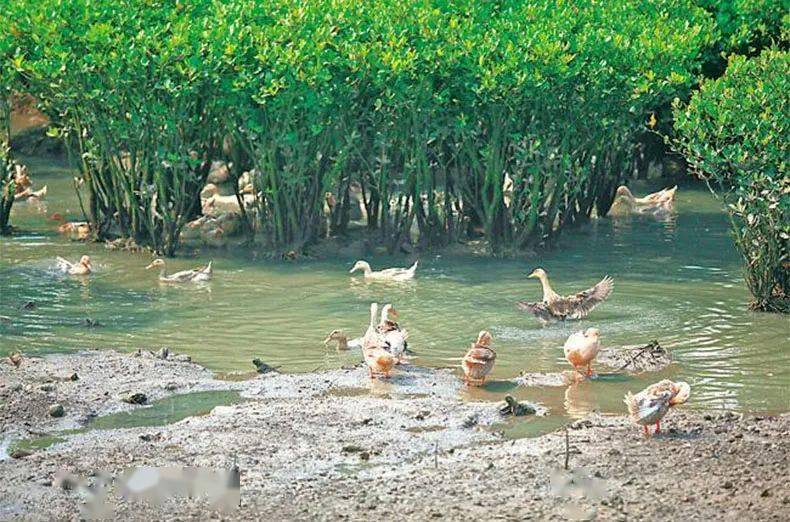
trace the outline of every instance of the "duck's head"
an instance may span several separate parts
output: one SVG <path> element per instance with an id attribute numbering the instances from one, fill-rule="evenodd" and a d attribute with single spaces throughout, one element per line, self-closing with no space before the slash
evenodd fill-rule
<path id="1" fill-rule="evenodd" d="M 590 338 L 599 339 L 600 337 L 600 332 L 598 328 L 589 328 L 584 332 L 584 336 Z"/>
<path id="2" fill-rule="evenodd" d="M 353 267 L 349 272 L 349 273 L 353 273 L 357 270 L 362 270 L 366 272 L 371 270 L 370 264 L 363 260 L 358 260 Z"/>
<path id="3" fill-rule="evenodd" d="M 83 255 L 80 259 L 79 264 L 84 266 L 89 269 L 92 268 L 90 257 L 87 255 Z"/>
<path id="4" fill-rule="evenodd" d="M 542 280 L 546 278 L 547 276 L 546 272 L 541 268 L 536 268 L 526 277 L 531 278 L 536 278 Z"/>
<path id="5" fill-rule="evenodd" d="M 347 340 L 347 337 L 343 331 L 338 329 L 334 329 L 336 330 L 331 331 L 328 336 L 324 340 L 324 345 L 326 345 L 333 341 L 340 341 Z"/>
<path id="6" fill-rule="evenodd" d="M 151 263 L 144 268 L 147 270 L 157 268 L 161 268 L 165 266 L 165 262 L 162 258 L 158 258 L 154 260 Z"/>
<path id="7" fill-rule="evenodd" d="M 333 193 L 328 191 L 326 192 L 325 193 L 325 200 L 330 209 L 333 209 L 336 205 L 336 199 Z"/>
<path id="8" fill-rule="evenodd" d="M 200 195 L 201 199 L 207 199 L 216 194 L 219 194 L 219 189 L 216 184 L 211 183 L 207 183 L 201 191 Z"/>
<path id="9" fill-rule="evenodd" d="M 490 332 L 484 330 L 479 332 L 476 344 L 487 347 L 491 345 L 493 338 Z"/>
<path id="10" fill-rule="evenodd" d="M 622 186 L 619 186 L 616 192 L 616 197 L 629 199 L 633 199 L 634 197 L 630 190 L 624 185 L 620 185 Z"/>
<path id="11" fill-rule="evenodd" d="M 387 304 L 382 308 L 382 312 L 381 319 L 384 320 L 390 320 L 395 321 L 399 315 L 392 304 Z"/>

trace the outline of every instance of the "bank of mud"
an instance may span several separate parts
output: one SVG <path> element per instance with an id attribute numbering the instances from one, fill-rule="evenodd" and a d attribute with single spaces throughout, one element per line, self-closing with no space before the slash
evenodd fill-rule
<path id="1" fill-rule="evenodd" d="M 248 380 L 219 380 L 209 371 L 176 355 L 163 359 L 142 351 L 139 355 L 103 351 L 25 359 L 19 367 L 0 365 L 0 418 L 3 440 L 27 438 L 85 425 L 92 416 L 147 407 L 124 402 L 135 393 L 145 394 L 149 402 L 175 394 L 212 390 L 237 390 L 244 402 L 214 408 L 211 413 L 164 426 L 85 431 L 64 437 L 65 441 L 28 455 L 0 460 L 0 519 L 75 519 L 83 516 L 89 494 L 85 488 L 64 489 L 59 477 L 65 470 L 92 483 L 103 470 L 116 478 L 125 469 L 144 466 L 194 466 L 225 469 L 236 463 L 241 473 L 241 504 L 231 512 L 213 514 L 231 519 L 258 519 L 263 515 L 288 519 L 465 519 L 469 517 L 517 519 L 599 518 L 608 520 L 701 519 L 784 520 L 790 516 L 790 492 L 786 486 L 789 416 L 761 417 L 715 412 L 671 411 L 664 424 L 669 431 L 648 440 L 625 418 L 594 415 L 569 425 L 567 451 L 565 430 L 530 439 L 507 440 L 500 434 L 498 404 L 460 401 L 458 379 L 451 371 L 405 366 L 391 382 L 370 382 L 363 367 L 355 367 L 318 373 L 250 375 Z M 210 518 L 206 501 L 179 498 L 158 506 L 124 500 L 114 494 L 110 496 L 114 516 L 130 520 Z M 63 406 L 64 417 L 50 417 L 49 408 L 54 401 Z"/>

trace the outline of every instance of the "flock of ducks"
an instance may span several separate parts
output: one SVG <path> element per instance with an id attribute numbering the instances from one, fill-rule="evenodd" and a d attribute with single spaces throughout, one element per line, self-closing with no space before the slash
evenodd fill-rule
<path id="1" fill-rule="evenodd" d="M 386 304 L 378 317 L 378 304 L 372 302 L 368 327 L 363 337 L 351 340 L 342 330 L 332 330 L 323 343 L 336 342 L 338 349 L 360 348 L 371 378 L 389 377 L 396 366 L 403 362 L 408 334 L 397 322 L 398 314 L 392 304 Z M 552 289 L 546 271 L 538 267 L 528 277 L 538 279 L 543 287 L 543 300 L 532 303 L 521 301 L 517 303 L 518 308 L 531 313 L 543 324 L 558 321 L 582 319 L 611 295 L 614 285 L 613 279 L 607 276 L 594 286 L 586 290 L 563 297 Z M 656 425 L 655 433 L 659 433 L 661 420 L 671 407 L 687 402 L 691 390 L 687 383 L 663 380 L 634 395 L 629 392 L 624 399 L 631 419 L 649 434 L 648 425 Z M 493 337 L 489 331 L 483 329 L 462 358 L 461 365 L 466 386 L 482 386 L 493 369 L 497 355 L 492 345 Z M 584 378 L 593 376 L 592 364 L 601 349 L 599 328 L 588 328 L 570 335 L 562 348 L 566 359 Z M 358 261 L 350 271 L 362 270 L 366 279 L 382 281 L 407 281 L 415 276 L 417 262 L 409 268 L 392 268 L 374 272 L 366 261 Z"/>
<path id="2" fill-rule="evenodd" d="M 325 345 L 335 341 L 339 350 L 360 348 L 371 379 L 389 377 L 396 366 L 402 364 L 408 349 L 408 332 L 398 324 L 398 313 L 392 304 L 384 304 L 379 314 L 379 304 L 371 303 L 370 320 L 365 333 L 361 338 L 350 340 L 342 330 L 333 330 L 324 341 Z M 582 319 L 611 295 L 614 285 L 613 279 L 608 275 L 590 289 L 564 296 L 554 291 L 545 270 L 537 268 L 527 276 L 538 279 L 544 292 L 540 302 L 517 301 L 517 308 L 532 314 L 543 324 L 559 321 Z M 629 392 L 624 399 L 631 419 L 649 434 L 648 426 L 655 424 L 657 434 L 660 429 L 660 422 L 671 407 L 685 403 L 691 394 L 688 383 L 663 380 L 633 395 Z M 483 386 L 496 361 L 496 352 L 492 346 L 493 337 L 489 331 L 482 330 L 463 357 L 461 364 L 466 386 Z M 593 376 L 592 364 L 600 350 L 600 332 L 596 327 L 570 334 L 563 347 L 565 358 L 577 372 L 586 377 Z M 618 189 L 618 196 L 630 208 L 643 212 L 671 207 L 677 187 L 666 189 L 642 198 L 635 198 L 625 186 Z M 145 269 L 159 269 L 159 281 L 165 283 L 193 283 L 209 281 L 213 276 L 212 261 L 205 266 L 168 275 L 165 260 L 155 259 Z M 368 262 L 359 259 L 349 272 L 362 271 L 365 280 L 403 282 L 415 278 L 418 261 L 408 268 L 391 268 L 374 271 Z M 92 273 L 91 259 L 85 254 L 76 264 L 58 256 L 56 265 L 63 273 L 82 276 Z"/>

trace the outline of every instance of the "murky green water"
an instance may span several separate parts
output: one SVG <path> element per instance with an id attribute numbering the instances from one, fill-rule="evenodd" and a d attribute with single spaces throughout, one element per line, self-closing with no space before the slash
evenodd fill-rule
<path id="1" fill-rule="evenodd" d="M 347 258 L 292 263 L 263 261 L 253 252 L 208 251 L 169 262 L 172 270 L 191 267 L 199 260 L 215 259 L 216 279 L 204 287 L 159 286 L 154 273 L 143 270 L 151 256 L 108 251 L 101 245 L 73 243 L 58 236 L 47 215 L 57 211 L 77 220 L 79 213 L 69 174 L 57 166 L 30 162 L 35 185 L 49 184 L 47 206 L 16 205 L 12 222 L 26 231 L 12 239 L 0 238 L 0 314 L 10 318 L 0 322 L 0 354 L 16 350 L 35 353 L 106 347 L 133 349 L 166 345 L 217 371 L 252 370 L 250 360 L 257 356 L 285 371 L 302 372 L 359 361 L 359 354 L 326 350 L 321 341 L 332 328 L 343 328 L 355 337 L 364 331 L 370 301 L 393 302 L 401 313 L 401 323 L 411 331 L 410 344 L 419 355 L 414 364 L 457 368 L 466 347 L 483 327 L 493 331 L 498 357 L 493 379 L 509 379 L 523 372 L 552 372 L 567 369 L 560 346 L 572 331 L 592 325 L 599 327 L 607 346 L 635 345 L 656 339 L 672 350 L 678 363 L 661 373 L 637 377 L 603 375 L 599 380 L 567 388 L 512 389 L 509 382 L 492 382 L 485 389 L 461 392 L 471 400 L 500 400 L 506 392 L 547 405 L 553 415 L 529 422 L 535 425 L 558 423 L 591 411 L 622 412 L 622 394 L 667 376 L 692 383 L 691 406 L 761 412 L 788 411 L 790 402 L 790 324 L 785 316 L 751 313 L 746 307 L 749 296 L 741 277 L 740 261 L 729 238 L 726 218 L 703 186 L 682 186 L 678 196 L 678 217 L 666 223 L 642 219 L 601 219 L 565 235 L 559 248 L 533 259 L 507 260 L 437 255 L 423 255 L 417 281 L 405 285 L 367 284 L 347 273 L 355 259 Z M 545 327 L 513 307 L 516 299 L 540 299 L 539 283 L 524 276 L 538 264 L 548 271 L 557 290 L 565 293 L 589 287 L 607 273 L 616 281 L 615 294 L 586 321 Z M 63 277 L 53 269 L 56 254 L 73 260 L 85 253 L 90 254 L 98 273 L 86 280 Z M 374 267 L 403 266 L 410 260 L 401 257 L 369 259 Z M 34 310 L 21 312 L 18 307 L 29 300 L 38 304 Z M 104 326 L 87 329 L 84 318 L 96 319 Z"/>

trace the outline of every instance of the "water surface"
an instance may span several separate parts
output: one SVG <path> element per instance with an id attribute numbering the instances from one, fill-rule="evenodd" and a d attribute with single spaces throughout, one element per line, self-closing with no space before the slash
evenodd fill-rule
<path id="1" fill-rule="evenodd" d="M 57 211 L 72 219 L 81 218 L 69 170 L 60 165 L 31 160 L 30 167 L 35 186 L 50 185 L 46 205 L 16 204 L 12 221 L 24 231 L 0 242 L 0 335 L 0 354 L 18 350 L 31 354 L 95 348 L 135 349 L 168 346 L 174 351 L 190 353 L 195 361 L 218 371 L 252 370 L 251 359 L 256 356 L 286 372 L 305 372 L 357 362 L 359 354 L 326 349 L 321 342 L 330 330 L 341 327 L 354 337 L 364 333 L 370 301 L 393 302 L 401 313 L 401 322 L 410 332 L 410 346 L 419 354 L 412 363 L 426 366 L 458 368 L 460 357 L 481 328 L 492 331 L 498 356 L 493 382 L 481 389 L 461 392 L 468 400 L 500 400 L 507 393 L 548 406 L 552 415 L 528 421 L 527 426 L 548 428 L 593 410 L 622 414 L 622 396 L 666 376 L 692 383 L 691 407 L 772 413 L 789 410 L 790 395 L 790 324 L 785 316 L 750 312 L 746 305 L 750 297 L 741 277 L 741 261 L 730 239 L 727 222 L 718 202 L 701 185 L 680 186 L 676 217 L 663 223 L 644 218 L 600 219 L 566 233 L 557 248 L 536 257 L 505 260 L 466 256 L 423 254 L 417 281 L 396 285 L 364 282 L 347 274 L 355 259 L 340 257 L 318 261 L 272 262 L 253 251 L 212 250 L 169 261 L 171 271 L 215 259 L 216 279 L 205 286 L 169 286 L 157 284 L 156 274 L 143 270 L 151 255 L 109 251 L 101 245 L 71 242 L 59 236 L 47 216 Z M 599 380 L 569 387 L 517 389 L 507 381 L 525 372 L 554 372 L 568 369 L 560 347 L 572 331 L 591 326 L 600 328 L 605 346 L 638 345 L 656 339 L 672 350 L 677 362 L 662 373 L 637 376 L 603 374 Z M 540 284 L 525 277 L 535 266 L 545 267 L 560 294 L 590 287 L 608 273 L 615 279 L 615 294 L 585 321 L 544 327 L 514 307 L 516 299 L 540 299 Z M 74 260 L 84 253 L 91 255 L 97 273 L 88 279 L 65 277 L 54 271 L 56 254 Z M 367 259 L 376 267 L 405 266 L 412 260 L 401 257 Z M 98 321 L 102 327 L 86 328 L 85 317 Z M 19 310 L 28 300 L 37 304 L 34 310 Z M 655 187 L 636 187 L 639 194 Z"/>

